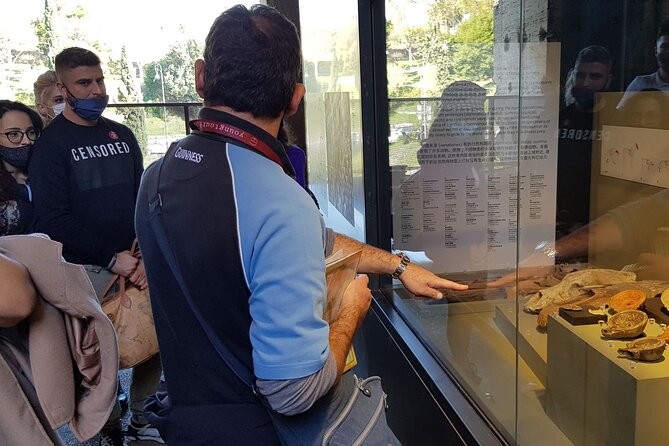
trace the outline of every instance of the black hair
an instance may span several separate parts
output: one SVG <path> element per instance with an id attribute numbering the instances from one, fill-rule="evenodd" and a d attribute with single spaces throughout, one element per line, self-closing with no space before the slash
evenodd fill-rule
<path id="1" fill-rule="evenodd" d="M 64 70 L 68 70 L 84 66 L 90 67 L 93 66 L 97 66 L 101 64 L 99 57 L 91 51 L 83 48 L 75 47 L 71 47 L 63 50 L 55 57 L 55 70 L 59 78 L 61 74 Z"/>
<path id="2" fill-rule="evenodd" d="M 598 45 L 591 45 L 580 50 L 577 56 L 575 64 L 592 63 L 599 63 L 612 67 L 612 60 L 609 51 L 605 47 Z"/>
<path id="3" fill-rule="evenodd" d="M 5 100 L 0 100 L 0 118 L 2 118 L 6 112 L 13 111 L 17 111 L 26 113 L 30 118 L 34 128 L 40 132 L 40 134 L 43 129 L 43 123 L 41 118 L 39 114 L 31 108 L 20 102 Z"/>
<path id="4" fill-rule="evenodd" d="M 663 36 L 669 36 L 669 19 L 664 19 L 661 23 L 658 29 L 657 37 L 656 40 L 658 40 Z"/>
<path id="5" fill-rule="evenodd" d="M 43 126 L 42 120 L 38 113 L 24 104 L 20 102 L 5 100 L 0 100 L 0 118 L 4 117 L 4 114 L 10 111 L 17 111 L 26 113 L 29 117 L 33 125 L 33 127 L 41 133 Z M 14 190 L 15 182 L 10 173 L 5 170 L 1 162 L 0 163 L 0 203 L 14 198 Z"/>
<path id="6" fill-rule="evenodd" d="M 214 22 L 206 39 L 204 54 L 204 103 L 208 106 L 224 105 L 238 112 L 250 112 L 254 117 L 265 118 L 277 118 L 290 105 L 295 85 L 299 80 L 301 65 L 300 41 L 294 24 L 275 9 L 264 5 L 255 5 L 248 9 L 242 5 L 237 5 L 222 13 Z"/>

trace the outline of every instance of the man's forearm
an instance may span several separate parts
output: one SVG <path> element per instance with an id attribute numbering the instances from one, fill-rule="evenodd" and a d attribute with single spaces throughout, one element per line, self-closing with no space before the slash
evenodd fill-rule
<path id="1" fill-rule="evenodd" d="M 358 327 L 364 316 L 359 314 L 358 309 L 353 306 L 347 306 L 342 309 L 338 318 L 330 324 L 329 342 L 330 350 L 336 361 L 337 369 L 337 381 L 340 378 L 344 370 L 348 353 L 352 344 L 353 338 Z"/>
<path id="2" fill-rule="evenodd" d="M 590 245 L 595 252 L 600 252 L 615 249 L 620 249 L 623 245 L 623 241 L 622 234 L 619 227 L 614 220 L 608 217 L 604 216 L 556 241 L 555 248 L 560 258 L 567 260 L 588 254 Z"/>
<path id="3" fill-rule="evenodd" d="M 337 234 L 334 246 L 334 253 L 341 249 L 345 253 L 349 253 L 361 249 L 362 253 L 358 267 L 358 271 L 362 273 L 369 273 L 392 274 L 396 269 L 400 262 L 399 258 L 389 252 L 367 245 L 341 234 Z"/>

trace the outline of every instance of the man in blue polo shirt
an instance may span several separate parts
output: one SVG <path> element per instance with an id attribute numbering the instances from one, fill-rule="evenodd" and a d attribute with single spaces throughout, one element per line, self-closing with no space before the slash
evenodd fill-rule
<path id="1" fill-rule="evenodd" d="M 222 342 L 234 357 L 257 377 L 255 387 L 272 409 L 287 416 L 306 412 L 340 379 L 355 331 L 369 309 L 370 297 L 366 275 L 355 279 L 345 292 L 339 317 L 328 324 L 322 317 L 326 293 L 324 253 L 330 248 L 363 249 L 360 267 L 370 272 L 395 274 L 412 293 L 440 298 L 439 288 L 467 288 L 436 276 L 402 258 L 328 231 L 313 200 L 293 178 L 294 172 L 282 144 L 276 138 L 283 117 L 293 115 L 304 95 L 304 86 L 298 82 L 301 64 L 300 43 L 294 26 L 273 8 L 256 4 L 249 10 L 239 5 L 224 12 L 215 21 L 206 40 L 204 59 L 195 62 L 196 88 L 206 106 L 191 124 L 193 132 L 167 151 L 162 163 L 148 167 L 140 188 L 136 213 L 136 227 L 145 262 L 170 403 L 155 406 L 151 418 L 169 445 L 216 444 L 274 445 L 280 444 L 266 408 L 250 388 L 243 385 L 213 345 Z M 157 182 L 163 226 L 188 292 L 182 291 L 160 248 L 150 220 L 150 184 Z"/>

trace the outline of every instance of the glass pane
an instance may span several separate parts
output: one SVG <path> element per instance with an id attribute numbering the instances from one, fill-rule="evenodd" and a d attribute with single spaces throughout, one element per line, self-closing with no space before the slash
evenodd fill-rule
<path id="1" fill-rule="evenodd" d="M 305 104 L 309 186 L 317 198 L 328 225 L 339 232 L 360 240 L 365 240 L 361 112 L 360 91 L 360 61 L 357 1 L 346 0 L 342 2 L 300 2 L 300 11 L 304 81 L 306 87 Z"/>
<path id="2" fill-rule="evenodd" d="M 407 252 L 412 260 L 448 278 L 469 283 L 470 291 L 446 291 L 442 302 L 415 299 L 395 282 L 393 303 L 443 365 L 455 376 L 486 416 L 512 444 L 641 445 L 663 443 L 662 422 L 656 422 L 660 402 L 669 397 L 669 370 L 665 365 L 661 336 L 669 319 L 660 294 L 669 287 L 669 210 L 666 199 L 669 182 L 669 24 L 661 20 L 669 16 L 669 2 L 553 1 L 386 0 L 387 52 L 390 132 L 389 136 L 394 248 Z M 621 333 L 620 318 L 633 327 Z M 637 312 L 618 314 L 628 308 L 642 308 Z"/>
<path id="3" fill-rule="evenodd" d="M 496 43 L 494 29 L 495 10 L 492 1 L 418 2 L 393 0 L 386 3 L 390 135 L 388 139 L 392 182 L 393 248 L 404 251 L 416 262 L 442 276 L 470 284 L 471 290 L 464 292 L 446 292 L 446 299 L 439 301 L 415 300 L 400 288 L 395 304 L 443 364 L 460 382 L 476 403 L 508 440 L 529 438 L 529 432 L 516 433 L 517 381 L 515 342 L 516 305 L 504 288 L 484 289 L 487 280 L 515 267 L 517 244 L 518 198 L 528 194 L 526 174 L 521 172 L 520 191 L 518 160 L 519 134 L 520 50 L 515 31 L 507 34 L 505 43 Z M 551 209 L 541 214 L 532 229 L 538 236 L 552 234 L 545 220 L 552 220 Z M 526 364 L 521 363 L 519 379 L 536 386 L 538 380 Z M 537 57 L 544 56 L 542 65 L 533 64 L 533 77 L 545 77 L 546 56 L 541 53 Z M 540 114 L 541 93 L 532 92 L 534 106 Z M 539 158 L 534 163 L 544 171 L 549 165 Z M 552 118 L 552 137 L 556 131 L 556 118 Z M 533 148 L 529 142 L 527 150 L 549 150 L 544 147 Z M 550 129 L 542 127 L 542 141 Z M 519 26 L 517 10 L 515 26 Z"/>

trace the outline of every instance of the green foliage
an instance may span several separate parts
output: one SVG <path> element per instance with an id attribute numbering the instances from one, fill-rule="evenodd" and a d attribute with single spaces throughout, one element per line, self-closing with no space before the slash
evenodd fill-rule
<path id="1" fill-rule="evenodd" d="M 416 60 L 420 61 L 424 64 L 431 63 L 445 51 L 444 43 L 447 41 L 447 35 L 441 32 L 437 27 L 427 28 L 416 28 L 407 28 L 404 37 L 404 42 L 407 46 L 410 60 Z"/>
<path id="2" fill-rule="evenodd" d="M 163 102 L 162 88 L 164 84 L 164 95 L 165 102 L 198 102 L 202 101 L 195 90 L 194 63 L 203 53 L 203 46 L 195 40 L 191 39 L 185 42 L 178 42 L 172 45 L 168 53 L 158 61 L 152 62 L 144 66 L 144 86 L 143 99 L 147 102 Z M 162 110 L 155 109 L 156 116 L 162 116 Z"/>
<path id="3" fill-rule="evenodd" d="M 463 22 L 458 26 L 457 30 L 450 40 L 448 50 L 435 61 L 439 67 L 438 74 L 438 84 L 442 89 L 452 82 L 458 80 L 469 80 L 477 82 L 485 82 L 490 80 L 492 76 L 493 52 L 493 13 L 490 9 L 481 11 Z"/>
<path id="4" fill-rule="evenodd" d="M 493 42 L 493 32 L 494 20 L 492 11 L 481 11 L 480 13 L 473 16 L 464 22 L 459 26 L 455 35 L 452 41 L 459 43 L 484 44 L 488 44 Z"/>
<path id="5" fill-rule="evenodd" d="M 37 48 L 40 53 L 47 68 L 52 69 L 54 68 L 53 54 L 54 44 L 54 34 L 52 26 L 53 13 L 48 0 L 44 0 L 44 12 L 42 17 L 34 20 L 31 22 L 38 40 Z"/>
<path id="6" fill-rule="evenodd" d="M 20 92 L 15 94 L 15 98 L 14 100 L 22 103 L 31 107 L 33 103 L 34 105 L 34 97 L 32 93 L 26 92 Z"/>
<path id="7" fill-rule="evenodd" d="M 160 113 L 160 117 L 156 117 L 151 109 L 146 109 L 148 115 L 146 121 L 147 134 L 150 136 L 162 137 L 165 133 L 165 123 L 163 120 L 162 111 L 162 107 L 155 107 L 158 113 Z M 185 135 L 185 124 L 183 115 L 177 115 L 178 111 L 176 110 L 172 110 L 173 114 L 167 114 L 166 121 L 167 127 L 166 131 L 169 138 L 175 135 Z"/>
<path id="8" fill-rule="evenodd" d="M 132 73 L 127 62 L 126 46 L 122 46 L 121 57 L 117 60 L 110 60 L 108 67 L 110 74 L 117 76 L 121 79 L 123 86 L 118 88 L 118 98 L 120 102 L 139 102 L 139 96 L 136 91 L 132 79 Z M 148 143 L 145 120 L 145 112 L 143 108 L 125 107 L 119 107 L 117 111 L 124 116 L 124 124 L 130 128 L 137 139 L 143 154 L 146 155 Z"/>
<path id="9" fill-rule="evenodd" d="M 388 36 L 392 35 L 394 27 L 392 22 L 391 20 L 387 20 L 386 23 L 386 36 Z M 386 48 L 390 47 L 389 46 L 389 41 L 387 38 L 386 43 Z"/>
<path id="10" fill-rule="evenodd" d="M 428 22 L 431 28 L 437 28 L 441 30 L 441 32 L 446 33 L 451 29 L 457 27 L 463 18 L 464 7 L 460 1 L 446 0 L 438 0 L 429 8 L 428 15 Z"/>

